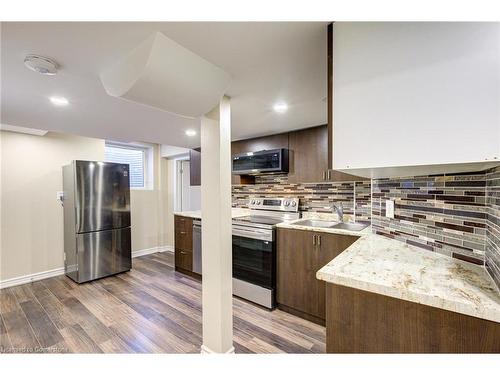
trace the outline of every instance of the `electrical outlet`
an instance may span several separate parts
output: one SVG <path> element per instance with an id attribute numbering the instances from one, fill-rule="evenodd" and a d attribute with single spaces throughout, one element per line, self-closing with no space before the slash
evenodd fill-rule
<path id="1" fill-rule="evenodd" d="M 394 218 L 394 201 L 392 200 L 386 200 L 385 204 L 386 208 L 386 217 L 390 218 Z"/>

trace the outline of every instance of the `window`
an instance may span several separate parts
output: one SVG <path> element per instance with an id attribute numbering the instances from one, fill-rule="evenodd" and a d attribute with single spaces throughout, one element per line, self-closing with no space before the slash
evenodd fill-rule
<path id="1" fill-rule="evenodd" d="M 145 148 L 134 146 L 106 143 L 105 148 L 105 161 L 110 162 L 128 164 L 129 166 L 130 188 L 146 188 L 146 153 L 147 149 Z"/>

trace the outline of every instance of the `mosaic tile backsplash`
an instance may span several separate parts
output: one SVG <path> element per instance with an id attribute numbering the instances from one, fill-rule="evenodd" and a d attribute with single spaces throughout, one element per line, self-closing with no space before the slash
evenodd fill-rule
<path id="1" fill-rule="evenodd" d="M 486 241 L 485 262 L 486 268 L 500 289 L 500 166 L 494 169 L 489 171 L 486 176 L 486 201 L 487 205 L 486 236 Z"/>
<path id="2" fill-rule="evenodd" d="M 484 264 L 487 220 L 486 189 L 486 172 L 476 172 L 478 173 L 427 176 L 404 178 L 382 179 L 373 180 L 372 205 L 372 228 L 375 233 L 406 242 L 424 249 L 438 252 L 459 259 L 479 264 Z M 385 218 L 386 199 L 395 200 L 395 218 Z"/>
<path id="3" fill-rule="evenodd" d="M 273 195 L 298 197 L 300 211 L 323 212 L 330 212 L 332 203 L 342 202 L 345 213 L 350 215 L 349 221 L 371 222 L 373 232 L 428 250 L 433 251 L 475 264 L 484 265 L 500 288 L 500 167 L 486 171 L 468 173 L 381 179 L 364 182 L 347 182 L 290 184 L 286 175 L 265 175 L 256 177 L 256 185 L 233 185 L 232 190 L 232 202 L 234 207 L 246 207 L 249 198 Z M 395 218 L 385 218 L 385 201 L 389 199 L 395 200 Z"/>
<path id="4" fill-rule="evenodd" d="M 324 212 L 332 212 L 331 207 L 333 203 L 342 203 L 345 215 L 349 215 L 349 221 L 370 222 L 370 213 L 371 209 L 370 198 L 370 182 L 343 182 L 313 183 L 293 184 L 289 183 L 287 175 L 265 175 L 261 176 L 257 176 L 255 185 L 233 185 L 232 190 L 232 203 L 233 207 L 247 207 L 249 198 L 254 197 L 262 197 L 275 195 L 282 197 L 295 197 L 299 198 L 299 211 Z"/>

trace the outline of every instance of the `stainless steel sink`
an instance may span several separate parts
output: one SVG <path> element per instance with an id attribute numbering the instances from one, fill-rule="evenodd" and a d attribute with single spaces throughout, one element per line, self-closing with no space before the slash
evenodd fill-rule
<path id="1" fill-rule="evenodd" d="M 345 230 L 354 231 L 360 231 L 368 227 L 368 224 L 358 223 L 350 223 L 330 221 L 309 219 L 305 219 L 296 222 L 291 225 L 314 227 L 319 228 L 328 228 Z"/>
<path id="2" fill-rule="evenodd" d="M 323 228 L 331 228 L 337 224 L 337 222 L 320 220 L 306 219 L 293 223 L 293 225 L 305 226 Z"/>
<path id="3" fill-rule="evenodd" d="M 332 226 L 331 228 L 338 229 L 348 230 L 353 231 L 360 231 L 368 227 L 368 224 L 356 223 L 346 223 L 342 222 L 344 223 L 339 223 Z"/>

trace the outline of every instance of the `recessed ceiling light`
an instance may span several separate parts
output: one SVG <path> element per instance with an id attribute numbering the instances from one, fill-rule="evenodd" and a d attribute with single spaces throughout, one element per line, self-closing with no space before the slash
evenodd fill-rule
<path id="1" fill-rule="evenodd" d="M 194 130 L 188 129 L 190 130 L 186 130 L 185 133 L 186 135 L 191 137 L 196 135 L 198 133 Z"/>
<path id="2" fill-rule="evenodd" d="M 53 105 L 58 106 L 65 106 L 69 104 L 68 100 L 67 99 L 63 97 L 59 97 L 53 96 L 54 97 L 50 97 L 49 99 Z"/>
<path id="3" fill-rule="evenodd" d="M 273 109 L 275 112 L 279 113 L 283 113 L 287 111 L 288 107 L 287 103 L 281 102 L 279 103 L 274 104 Z"/>
<path id="4" fill-rule="evenodd" d="M 53 60 L 47 57 L 32 54 L 25 56 L 24 62 L 25 66 L 29 69 L 43 75 L 53 75 L 57 74 L 58 64 Z"/>

